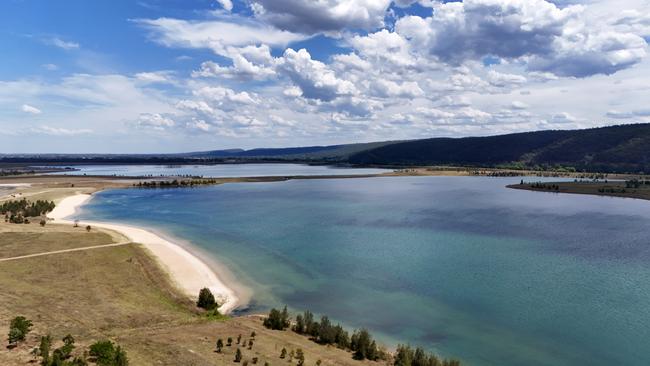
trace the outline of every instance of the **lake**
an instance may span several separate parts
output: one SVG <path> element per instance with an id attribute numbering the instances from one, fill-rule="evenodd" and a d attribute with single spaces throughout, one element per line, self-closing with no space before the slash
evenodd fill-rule
<path id="1" fill-rule="evenodd" d="M 76 165 L 58 166 L 59 169 L 68 167 L 78 169 L 49 174 L 119 176 L 146 176 L 150 177 L 173 176 L 200 176 L 208 178 L 225 177 L 244 177 L 275 176 L 355 175 L 379 174 L 392 171 L 387 169 L 367 168 L 352 168 L 332 166 L 293 164 L 269 163 L 265 164 L 224 164 L 202 165 Z"/>
<path id="2" fill-rule="evenodd" d="M 385 177 L 379 178 L 301 180 L 266 183 L 243 183 L 195 188 L 111 190 L 99 193 L 78 215 L 81 219 L 106 220 L 146 226 L 186 240 L 223 262 L 240 282 L 253 289 L 254 296 L 245 312 L 262 312 L 273 306 L 288 304 L 290 308 L 326 314 L 349 327 L 367 327 L 384 343 L 392 346 L 399 342 L 421 345 L 446 356 L 456 356 L 471 365 L 650 365 L 650 201 L 510 190 L 504 185 L 519 182 L 520 178 L 456 177 Z"/>

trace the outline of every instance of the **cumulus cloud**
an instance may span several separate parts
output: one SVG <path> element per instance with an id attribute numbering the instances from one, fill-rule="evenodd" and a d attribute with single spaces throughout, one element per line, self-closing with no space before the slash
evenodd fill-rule
<path id="1" fill-rule="evenodd" d="M 261 80 L 266 79 L 275 75 L 274 65 L 275 61 L 271 54 L 270 47 L 267 45 L 253 46 L 240 47 L 238 48 L 232 47 L 228 48 L 227 55 L 232 61 L 232 66 L 223 66 L 212 61 L 207 61 L 202 63 L 200 69 L 191 74 L 195 77 L 216 77 L 233 78 L 245 80 Z"/>
<path id="2" fill-rule="evenodd" d="M 173 120 L 158 113 L 142 113 L 136 122 L 136 126 L 138 127 L 156 130 L 162 131 L 170 127 L 172 127 L 176 124 Z"/>
<path id="3" fill-rule="evenodd" d="M 436 3 L 432 17 L 406 16 L 396 22 L 396 32 L 406 38 L 418 49 L 425 50 L 442 61 L 452 64 L 461 64 L 467 60 L 475 60 L 490 56 L 506 59 L 521 59 L 528 62 L 530 70 L 551 72 L 557 75 L 583 77 L 598 74 L 611 74 L 636 64 L 645 56 L 646 42 L 637 35 L 586 24 L 583 18 L 583 6 L 574 5 L 561 8 L 545 0 L 466 0 L 462 2 Z"/>
<path id="4" fill-rule="evenodd" d="M 193 21 L 169 18 L 147 19 L 140 19 L 134 21 L 150 31 L 152 39 L 157 42 L 169 47 L 198 48 L 212 49 L 216 54 L 228 55 L 228 46 L 241 47 L 264 44 L 272 46 L 285 46 L 292 42 L 306 39 L 304 35 L 281 30 L 262 23 L 239 17 L 232 16 L 224 19 Z"/>
<path id="5" fill-rule="evenodd" d="M 42 113 L 43 112 L 39 109 L 33 106 L 27 104 L 23 104 L 21 107 L 21 110 L 26 113 L 37 115 Z"/>
<path id="6" fill-rule="evenodd" d="M 348 95 L 355 94 L 357 91 L 355 87 L 350 81 L 338 78 L 333 70 L 325 64 L 317 60 L 313 60 L 307 50 L 301 48 L 298 52 L 290 48 L 285 51 L 283 56 L 278 65 L 279 70 L 288 77 L 300 88 L 302 96 L 306 98 L 315 99 L 323 101 L 330 101 L 341 95 Z"/>
<path id="7" fill-rule="evenodd" d="M 329 33 L 337 33 L 345 29 L 355 29 L 372 30 L 383 26 L 385 14 L 392 1 L 388 0 L 321 0 L 315 1 L 293 0 L 278 1 L 274 0 L 254 0 L 250 5 L 257 18 L 282 29 L 305 34 L 312 34 L 324 32 Z M 408 5 L 414 1 L 401 0 L 399 5 Z"/>
<path id="8" fill-rule="evenodd" d="M 497 87 L 503 87 L 526 84 L 527 80 L 524 76 L 513 74 L 502 73 L 492 70 L 490 70 L 487 75 L 487 79 L 490 84 Z"/>

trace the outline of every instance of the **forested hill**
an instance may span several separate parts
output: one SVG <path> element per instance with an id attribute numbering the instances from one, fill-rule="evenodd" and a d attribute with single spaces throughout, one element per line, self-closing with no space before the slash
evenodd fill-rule
<path id="1" fill-rule="evenodd" d="M 451 138 L 434 138 L 401 142 L 375 148 L 356 153 L 349 157 L 349 162 L 355 164 L 410 165 L 446 165 L 501 166 L 508 165 L 525 167 L 544 166 L 558 166 L 571 167 L 581 170 L 617 172 L 650 172 L 650 124 L 636 124 L 579 130 L 558 130 L 521 133 L 483 137 Z"/>

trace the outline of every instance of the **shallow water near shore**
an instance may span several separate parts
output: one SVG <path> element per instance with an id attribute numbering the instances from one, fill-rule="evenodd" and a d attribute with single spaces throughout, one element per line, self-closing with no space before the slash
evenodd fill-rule
<path id="1" fill-rule="evenodd" d="M 459 358 L 471 365 L 650 365 L 650 249 L 650 201 L 534 192 L 505 189 L 505 185 L 519 182 L 519 178 L 453 177 L 397 177 L 383 178 L 303 180 L 267 183 L 244 183 L 185 189 L 124 189 L 101 192 L 77 214 L 78 218 L 142 225 L 188 240 L 204 253 L 211 253 L 255 293 L 245 312 L 259 312 L 285 303 L 295 309 L 324 313 L 350 327 L 367 327 L 385 343 L 406 342 Z"/>

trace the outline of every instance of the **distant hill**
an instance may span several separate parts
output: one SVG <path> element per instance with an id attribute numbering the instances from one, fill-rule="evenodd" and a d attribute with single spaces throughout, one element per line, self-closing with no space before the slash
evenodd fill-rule
<path id="1" fill-rule="evenodd" d="M 351 155 L 348 160 L 351 164 L 397 165 L 459 165 L 482 166 L 501 166 L 506 165 L 527 167 L 542 166 L 564 166 L 583 170 L 617 172 L 650 172 L 650 124 L 635 124 L 580 130 L 554 130 L 481 137 L 451 138 L 435 138 L 400 142 L 366 150 Z"/>
<path id="2" fill-rule="evenodd" d="M 271 158 L 284 160 L 333 161 L 345 162 L 352 154 L 387 145 L 395 142 L 388 141 L 386 142 L 378 142 L 336 145 L 278 148 L 259 148 L 247 150 L 238 149 L 228 150 L 219 150 L 189 153 L 182 155 L 197 158 Z"/>
<path id="3" fill-rule="evenodd" d="M 169 154 L 0 154 L 0 165 L 77 164 L 195 164 L 269 162 L 298 162 L 318 164 L 380 165 L 389 166 L 444 165 L 456 165 L 481 167 L 542 168 L 564 168 L 582 171 L 623 172 L 633 173 L 644 172 L 650 173 L 650 124 L 634 124 L 579 130 L 550 130 L 481 137 L 449 138 L 437 138 L 403 141 L 391 141 L 322 146 L 218 150 Z"/>

